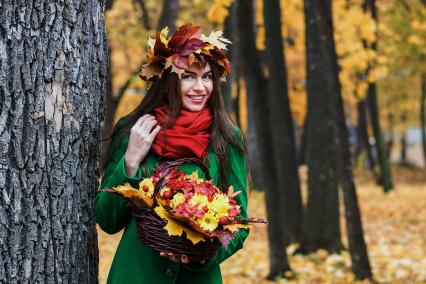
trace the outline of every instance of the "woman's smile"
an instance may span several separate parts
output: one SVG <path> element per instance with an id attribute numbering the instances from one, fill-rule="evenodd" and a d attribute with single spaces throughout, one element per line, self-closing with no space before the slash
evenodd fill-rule
<path id="1" fill-rule="evenodd" d="M 201 111 L 209 99 L 211 95 L 213 88 L 213 84 L 212 73 L 210 65 L 206 64 L 204 67 L 197 63 L 193 63 L 185 72 L 182 76 L 180 83 L 180 90 L 183 108 L 195 112 Z"/>

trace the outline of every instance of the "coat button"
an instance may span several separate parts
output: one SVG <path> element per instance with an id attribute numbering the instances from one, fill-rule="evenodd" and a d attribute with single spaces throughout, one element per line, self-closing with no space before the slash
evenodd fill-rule
<path id="1" fill-rule="evenodd" d="M 169 267 L 166 271 L 166 275 L 170 277 L 173 277 L 175 274 L 175 272 L 171 269 Z"/>

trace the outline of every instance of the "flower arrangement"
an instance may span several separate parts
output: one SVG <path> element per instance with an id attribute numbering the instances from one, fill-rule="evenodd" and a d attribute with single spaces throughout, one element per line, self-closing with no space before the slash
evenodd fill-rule
<path id="1" fill-rule="evenodd" d="M 225 194 L 214 185 L 212 180 L 204 180 L 199 177 L 197 171 L 190 174 L 181 171 L 176 167 L 158 167 L 151 177 L 143 179 L 139 184 L 139 190 L 127 183 L 112 189 L 112 191 L 124 197 L 135 208 L 152 208 L 155 213 L 166 221 L 164 228 L 170 236 L 181 236 L 186 238 L 194 244 L 216 238 L 226 247 L 232 239 L 235 233 L 242 229 L 251 227 L 251 223 L 266 223 L 262 218 L 237 218 L 241 211 L 235 198 L 241 191 L 235 191 L 231 185 Z"/>

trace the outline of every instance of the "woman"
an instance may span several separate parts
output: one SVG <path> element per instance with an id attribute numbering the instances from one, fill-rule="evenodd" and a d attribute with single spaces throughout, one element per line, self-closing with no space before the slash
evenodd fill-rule
<path id="1" fill-rule="evenodd" d="M 128 182 L 137 188 L 137 182 L 151 175 L 156 164 L 161 161 L 186 157 L 198 157 L 208 164 L 209 172 L 216 186 L 223 190 L 232 185 L 235 189 L 243 191 L 236 198 L 241 210 L 241 217 L 246 218 L 247 198 L 246 190 L 247 182 L 245 154 L 246 149 L 244 137 L 226 113 L 220 93 L 220 78 L 230 72 L 229 62 L 220 50 L 227 41 L 217 34 L 212 37 L 203 36 L 199 27 L 188 24 L 179 28 L 170 39 L 167 39 L 167 29 L 157 34 L 156 40 L 149 40 L 148 64 L 143 67 L 141 77 L 146 80 L 151 80 L 152 84 L 140 105 L 131 113 L 119 121 L 114 130 L 108 158 L 100 188 L 110 188 Z M 227 248 L 221 247 L 212 259 L 204 263 L 196 263 L 184 256 L 180 258 L 166 252 L 158 252 L 147 246 L 139 240 L 134 219 L 129 208 L 121 197 L 107 192 L 98 192 L 96 199 L 94 213 L 97 222 L 104 231 L 113 235 L 124 228 L 124 232 L 113 261 L 108 278 L 108 283 L 222 283 L 219 264 L 240 249 L 248 234 L 248 229 L 238 232 Z M 200 176 L 205 176 L 197 165 L 188 163 L 178 167 L 189 174 L 197 170 Z"/>

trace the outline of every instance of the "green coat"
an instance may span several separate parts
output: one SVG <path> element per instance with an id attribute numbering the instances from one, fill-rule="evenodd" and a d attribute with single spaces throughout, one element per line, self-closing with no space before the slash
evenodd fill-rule
<path id="1" fill-rule="evenodd" d="M 134 218 L 131 214 L 131 210 L 125 203 L 123 198 L 112 193 L 98 192 L 95 203 L 94 210 L 96 221 L 103 230 L 110 234 L 115 234 L 124 228 L 124 232 L 115 254 L 109 273 L 107 283 L 157 283 L 206 283 L 223 283 L 219 264 L 243 247 L 243 243 L 248 235 L 248 229 L 238 232 L 227 248 L 221 247 L 215 257 L 203 265 L 196 265 L 177 263 L 159 255 L 159 253 L 141 242 L 138 237 Z M 107 163 L 101 183 L 101 188 L 109 188 L 129 182 L 136 187 L 138 182 L 144 177 L 140 167 L 135 177 L 128 177 L 125 172 L 124 155 L 128 144 L 129 134 L 127 134 L 123 140 L 113 139 L 111 147 L 112 151 L 109 162 Z M 241 210 L 241 217 L 247 217 L 247 187 L 246 162 L 243 154 L 233 147 L 229 145 L 228 152 L 230 160 L 230 165 L 228 174 L 230 185 L 233 185 L 234 189 L 243 191 L 236 198 Z M 208 154 L 210 163 L 209 172 L 215 184 L 218 184 L 219 171 L 217 154 L 209 150 Z M 151 173 L 160 157 L 151 151 L 146 157 L 148 166 Z M 196 164 L 184 164 L 178 168 L 188 173 L 197 170 L 200 176 L 205 176 Z"/>

